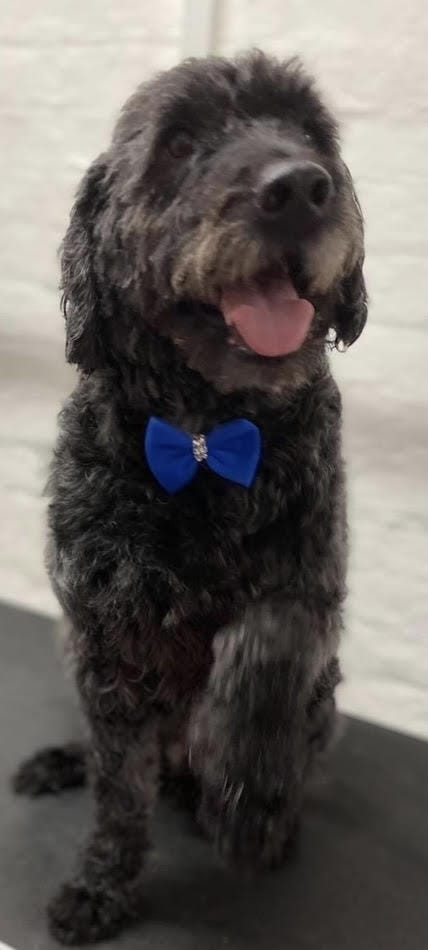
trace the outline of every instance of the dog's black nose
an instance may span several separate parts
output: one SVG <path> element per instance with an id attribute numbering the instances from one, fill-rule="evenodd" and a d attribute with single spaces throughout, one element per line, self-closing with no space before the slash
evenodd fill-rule
<path id="1" fill-rule="evenodd" d="M 333 184 L 330 174 L 321 166 L 309 160 L 287 160 L 267 165 L 261 176 L 257 196 L 259 209 L 266 220 L 287 220 L 291 226 L 300 224 L 309 225 L 321 220 L 327 211 L 333 192 Z"/>

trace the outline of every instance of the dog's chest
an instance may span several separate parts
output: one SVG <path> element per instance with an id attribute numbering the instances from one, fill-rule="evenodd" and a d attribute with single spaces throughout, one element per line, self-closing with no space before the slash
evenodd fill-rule
<path id="1" fill-rule="evenodd" d="M 235 485 L 202 468 L 191 485 L 183 491 L 172 497 L 153 487 L 152 480 L 148 485 L 148 491 L 152 498 L 143 534 L 148 547 L 147 557 L 162 573 L 176 593 L 191 594 L 195 600 L 208 602 L 223 595 L 233 598 L 239 593 L 246 598 L 265 584 L 275 582 L 275 576 L 286 558 L 291 535 L 278 527 L 286 517 L 286 491 L 277 472 L 275 481 L 271 478 L 268 471 L 262 471 L 250 489 Z"/>
<path id="2" fill-rule="evenodd" d="M 207 583 L 226 583 L 242 561 L 247 533 L 251 528 L 253 507 L 246 491 L 227 484 L 215 485 L 215 477 L 205 472 L 201 472 L 194 483 L 177 497 L 159 499 L 151 506 L 151 539 L 158 564 L 192 586 L 198 586 L 202 580 Z"/>

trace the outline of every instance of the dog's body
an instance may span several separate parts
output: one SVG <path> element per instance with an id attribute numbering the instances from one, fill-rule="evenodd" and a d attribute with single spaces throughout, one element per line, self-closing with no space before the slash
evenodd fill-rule
<path id="1" fill-rule="evenodd" d="M 345 587 L 346 537 L 344 483 L 340 447 L 340 397 L 329 371 L 324 342 L 329 327 L 347 344 L 358 336 L 366 319 L 361 218 L 348 173 L 339 156 L 334 124 L 297 64 L 280 65 L 258 54 L 233 63 L 217 60 L 184 64 L 138 92 L 123 111 L 110 150 L 93 165 L 81 186 L 62 254 L 68 358 L 82 368 L 80 379 L 64 409 L 50 483 L 48 568 L 67 620 L 78 686 L 90 730 L 93 783 L 97 807 L 96 827 L 73 883 L 63 888 L 50 909 L 52 931 L 67 944 L 110 936 L 132 912 L 148 836 L 147 825 L 163 760 L 179 772 L 191 769 L 200 781 L 200 818 L 222 853 L 237 862 L 269 864 L 281 862 L 298 819 L 305 779 L 315 754 L 326 746 L 334 728 L 334 690 L 339 678 L 337 652 Z M 154 415 L 190 433 L 208 433 L 224 422 L 244 417 L 259 426 L 264 448 L 259 473 L 249 489 L 221 478 L 202 465 L 191 485 L 169 496 L 154 478 L 143 452 L 143 432 Z M 78 783 L 84 776 L 79 751 L 42 754 L 20 772 L 17 787 L 36 792 Z M 283 330 L 271 334 L 269 355 L 253 319 L 261 298 L 266 309 L 266 335 L 273 326 L 277 293 L 285 294 Z M 293 305 L 312 322 L 303 340 L 294 343 Z M 312 303 L 302 310 L 302 293 Z"/>

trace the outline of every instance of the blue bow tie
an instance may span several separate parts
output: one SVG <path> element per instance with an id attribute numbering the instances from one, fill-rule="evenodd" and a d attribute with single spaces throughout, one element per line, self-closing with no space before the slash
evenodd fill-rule
<path id="1" fill-rule="evenodd" d="M 152 473 L 160 484 L 168 493 L 173 494 L 188 485 L 196 475 L 199 465 L 204 462 L 217 475 L 248 488 L 253 482 L 256 475 L 261 455 L 261 438 L 259 428 L 247 419 L 238 419 L 219 426 L 206 436 L 200 434 L 192 436 L 155 417 L 150 417 L 146 430 L 144 444 L 147 461 Z"/>

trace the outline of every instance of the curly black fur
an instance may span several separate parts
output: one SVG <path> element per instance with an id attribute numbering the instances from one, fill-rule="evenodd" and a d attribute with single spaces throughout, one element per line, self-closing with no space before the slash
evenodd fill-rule
<path id="1" fill-rule="evenodd" d="M 97 822 L 73 881 L 62 889 L 49 908 L 52 932 L 67 944 L 109 937 L 137 912 L 139 883 L 162 762 L 197 777 L 200 789 L 200 817 L 221 853 L 237 863 L 272 866 L 284 858 L 298 820 L 305 781 L 315 755 L 327 745 L 334 727 L 334 690 L 339 678 L 337 658 L 345 585 L 346 538 L 344 480 L 340 446 L 341 410 L 339 393 L 328 369 L 325 338 L 329 328 L 346 345 L 357 339 L 366 319 L 361 215 L 349 174 L 340 157 L 336 125 L 297 62 L 282 64 L 256 53 L 231 62 L 219 59 L 187 62 L 139 89 L 124 109 L 109 148 L 92 166 L 81 184 L 63 247 L 62 261 L 68 359 L 80 367 L 79 382 L 63 409 L 50 482 L 48 567 L 53 586 L 70 625 L 76 679 L 91 736 L 90 762 Z M 259 425 L 263 440 L 263 464 L 253 487 L 247 491 L 201 468 L 195 481 L 176 496 L 168 496 L 152 477 L 142 451 L 142 436 L 149 415 L 157 415 L 190 432 L 206 432 L 222 422 L 244 416 Z M 297 288 L 317 306 L 312 331 L 299 351 L 283 358 L 262 358 L 231 345 L 218 305 L 221 289 L 235 282 L 274 277 L 283 270 L 291 273 Z M 254 206 L 255 182 L 267 161 L 292 152 L 317 161 L 330 174 L 335 194 L 323 226 L 303 234 L 261 228 Z M 16 789 L 34 794 L 84 780 L 83 763 L 65 754 L 63 778 L 58 751 L 21 770 Z"/>
<path id="2" fill-rule="evenodd" d="M 42 750 L 23 763 L 16 773 L 13 780 L 13 788 L 16 793 L 34 797 L 49 794 L 57 794 L 65 789 L 79 787 L 86 783 L 86 757 L 84 747 L 79 743 L 69 743 L 61 747 L 50 747 Z"/>

